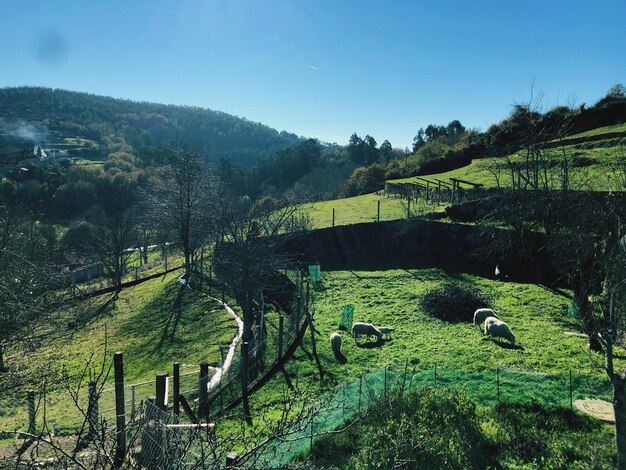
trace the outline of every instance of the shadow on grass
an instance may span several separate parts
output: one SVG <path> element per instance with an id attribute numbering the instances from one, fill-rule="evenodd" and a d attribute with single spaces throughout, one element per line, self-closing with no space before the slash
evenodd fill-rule
<path id="1" fill-rule="evenodd" d="M 386 340 L 379 338 L 376 342 L 371 342 L 367 341 L 363 343 L 359 343 L 359 342 L 355 340 L 357 347 L 364 349 L 372 349 L 382 347 L 386 342 Z"/>
<path id="2" fill-rule="evenodd" d="M 522 345 L 514 344 L 509 343 L 494 339 L 491 339 L 492 342 L 500 347 L 504 349 L 517 350 L 525 350 L 525 349 Z"/>
<path id="3" fill-rule="evenodd" d="M 348 360 L 344 354 L 340 351 L 333 351 L 335 358 L 341 365 L 345 364 L 349 361 Z"/>
<path id="4" fill-rule="evenodd" d="M 159 352 L 166 340 L 174 340 L 176 331 L 182 314 L 182 308 L 184 299 L 184 295 L 186 291 L 186 286 L 182 285 L 178 289 L 176 296 L 172 305 L 171 313 L 168 318 L 165 325 L 159 342 L 155 347 L 154 351 Z M 170 324 L 173 323 L 170 330 Z"/>

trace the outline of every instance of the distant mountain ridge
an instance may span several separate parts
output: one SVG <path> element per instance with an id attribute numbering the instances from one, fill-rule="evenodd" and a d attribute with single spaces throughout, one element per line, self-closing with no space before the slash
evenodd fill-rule
<path id="1" fill-rule="evenodd" d="M 43 127 L 57 138 L 78 137 L 100 142 L 121 138 L 136 150 L 174 140 L 178 140 L 202 143 L 209 154 L 216 158 L 227 158 L 240 165 L 251 166 L 259 159 L 299 142 L 299 136 L 284 131 L 280 132 L 268 126 L 222 112 L 193 106 L 169 105 L 120 99 L 80 92 L 38 87 L 0 87 L 0 119 L 5 123 L 25 123 L 29 126 Z M 0 145 L 2 137 L 0 130 Z"/>

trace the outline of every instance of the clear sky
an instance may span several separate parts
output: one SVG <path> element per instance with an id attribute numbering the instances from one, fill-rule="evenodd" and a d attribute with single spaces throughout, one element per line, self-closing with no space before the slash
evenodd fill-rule
<path id="1" fill-rule="evenodd" d="M 396 147 L 409 146 L 418 128 L 430 123 L 443 124 L 457 118 L 468 127 L 484 128 L 506 116 L 514 103 L 528 100 L 532 83 L 545 94 L 545 106 L 596 101 L 615 83 L 626 83 L 626 0 L 596 0 L 398 1 L 298 0 L 138 1 L 0 0 L 0 86 L 39 85 L 147 101 L 195 105 L 227 112 L 308 137 L 345 144 L 352 132 L 374 135 L 379 144 L 386 138 Z"/>

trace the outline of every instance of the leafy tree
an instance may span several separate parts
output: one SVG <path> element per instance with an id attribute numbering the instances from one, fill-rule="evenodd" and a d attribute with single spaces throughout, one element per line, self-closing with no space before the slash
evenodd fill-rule
<path id="1" fill-rule="evenodd" d="M 607 97 L 612 98 L 622 99 L 626 98 L 626 88 L 623 84 L 619 83 L 614 85 L 608 90 L 608 91 L 606 95 Z"/>
<path id="2" fill-rule="evenodd" d="M 365 149 L 364 147 L 365 153 L 365 163 L 370 164 L 376 161 L 378 158 L 379 152 L 378 154 L 377 144 L 376 140 L 370 135 L 366 135 L 364 139 Z"/>
<path id="3" fill-rule="evenodd" d="M 385 163 L 385 164 L 389 162 L 393 156 L 393 149 L 391 143 L 387 140 L 385 140 L 381 145 L 379 151 L 381 160 Z"/>
<path id="4" fill-rule="evenodd" d="M 417 133 L 413 140 L 413 152 L 416 152 L 420 148 L 426 143 L 425 138 L 425 133 L 423 128 L 420 128 Z"/>
<path id="5" fill-rule="evenodd" d="M 354 132 L 349 139 L 348 150 L 350 157 L 353 162 L 361 164 L 365 163 L 366 159 L 365 142 Z"/>

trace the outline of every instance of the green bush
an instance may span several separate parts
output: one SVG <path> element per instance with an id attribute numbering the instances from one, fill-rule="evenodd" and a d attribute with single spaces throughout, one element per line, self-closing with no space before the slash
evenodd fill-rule
<path id="1" fill-rule="evenodd" d="M 326 468 L 353 469 L 387 468 L 426 469 L 435 468 L 458 469 L 508 468 L 525 469 L 545 468 L 571 470 L 615 468 L 615 448 L 613 438 L 613 428 L 591 418 L 563 408 L 547 408 L 537 403 L 524 404 L 501 402 L 493 408 L 479 408 L 464 392 L 441 388 L 422 388 L 403 395 L 394 393 L 378 398 L 369 408 L 369 412 L 341 433 L 316 437 L 312 453 L 300 456 L 300 462 L 306 461 L 305 465 L 292 464 L 294 469 Z"/>
<path id="2" fill-rule="evenodd" d="M 487 308 L 491 307 L 491 300 L 483 294 L 474 286 L 459 284 L 448 284 L 438 287 L 428 292 L 422 297 L 421 302 L 422 308 L 426 314 L 448 321 L 472 321 L 475 310 L 479 308 Z"/>
<path id="3" fill-rule="evenodd" d="M 475 403 L 471 401 L 463 391 L 452 391 L 448 389 L 425 388 L 403 397 L 397 396 L 387 399 L 380 399 L 371 407 L 360 433 L 358 451 L 347 467 L 360 469 L 383 468 L 445 468 L 449 469 L 486 468 L 493 466 L 493 452 L 489 451 L 490 444 L 483 435 Z"/>

